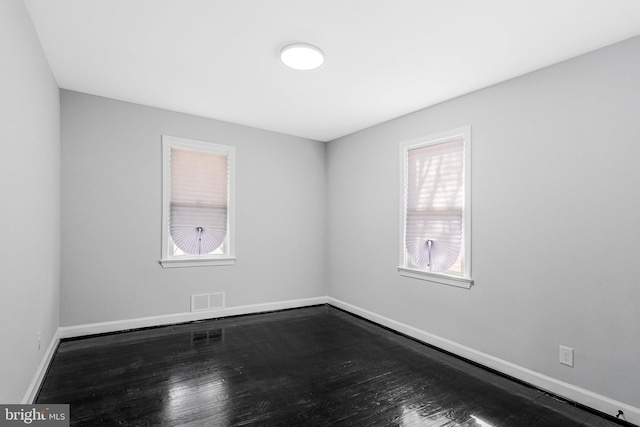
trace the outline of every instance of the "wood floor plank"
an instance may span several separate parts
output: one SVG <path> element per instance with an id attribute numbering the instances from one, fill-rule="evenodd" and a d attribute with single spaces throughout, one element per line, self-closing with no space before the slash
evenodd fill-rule
<path id="1" fill-rule="evenodd" d="M 615 425 L 609 421 L 544 395 L 538 390 L 519 384 L 328 306 L 310 308 L 169 326 L 61 342 L 37 399 L 37 403 L 66 403 L 71 405 L 71 426 L 149 426 L 154 425 L 183 426 L 314 426 L 335 425 L 370 426 L 533 426 Z"/>

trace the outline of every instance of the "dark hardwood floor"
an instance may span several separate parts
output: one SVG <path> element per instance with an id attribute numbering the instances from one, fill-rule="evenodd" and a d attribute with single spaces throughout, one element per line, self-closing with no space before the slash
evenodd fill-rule
<path id="1" fill-rule="evenodd" d="M 331 425 L 376 426 L 503 426 L 528 427 L 613 426 L 618 424 L 421 344 L 329 306 L 308 308 L 214 320 L 64 341 L 60 344 L 37 399 L 37 403 L 70 403 L 72 426 L 149 426 L 153 425 L 182 426 L 316 426 Z"/>

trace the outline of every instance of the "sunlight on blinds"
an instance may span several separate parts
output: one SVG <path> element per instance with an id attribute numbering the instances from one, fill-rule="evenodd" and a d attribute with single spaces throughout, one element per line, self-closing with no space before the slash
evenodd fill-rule
<path id="1" fill-rule="evenodd" d="M 407 161 L 407 200 L 405 242 L 407 252 L 414 267 L 435 272 L 448 272 L 462 275 L 461 255 L 463 228 L 464 182 L 464 139 L 447 142 L 409 150 Z"/>

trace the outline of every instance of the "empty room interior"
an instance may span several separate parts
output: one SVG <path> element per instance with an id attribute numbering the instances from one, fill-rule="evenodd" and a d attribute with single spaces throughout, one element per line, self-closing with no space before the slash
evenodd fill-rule
<path id="1" fill-rule="evenodd" d="M 1 280 L 0 404 L 59 403 L 71 387 L 90 408 L 71 403 L 72 425 L 462 425 L 467 426 L 640 425 L 640 39 L 640 2 L 634 0 L 485 1 L 301 1 L 4 0 L 0 1 L 0 125 L 4 151 L 0 159 L 3 234 Z M 192 203 L 189 185 L 216 169 L 212 202 Z M 192 375 L 182 359 L 163 365 L 166 371 L 152 371 L 162 353 L 200 358 Z M 518 403 L 473 403 L 512 385 L 518 389 L 510 394 Z M 110 393 L 108 402 L 95 397 L 106 380 L 127 394 Z M 265 374 L 277 372 L 281 381 L 244 377 L 254 364 Z M 144 395 L 164 374 L 173 388 Z M 481 385 L 456 397 L 454 383 Z M 285 64 L 297 52 L 316 64 Z M 473 369 L 468 383 L 448 375 Z M 429 378 L 430 363 L 450 368 Z M 137 373 L 147 382 L 135 387 L 126 381 Z M 85 394 L 79 380 L 97 374 Z M 453 410 L 460 401 L 478 410 Z M 134 361 L 124 361 L 126 351 L 139 352 Z M 109 358 L 124 365 L 108 367 Z"/>

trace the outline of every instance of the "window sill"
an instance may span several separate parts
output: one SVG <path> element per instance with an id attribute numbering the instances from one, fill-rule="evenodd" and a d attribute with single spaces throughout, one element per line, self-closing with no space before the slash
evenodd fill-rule
<path id="1" fill-rule="evenodd" d="M 164 259 L 160 260 L 160 263 L 163 268 L 170 268 L 193 267 L 211 266 L 232 265 L 236 262 L 236 257 L 229 257 L 227 258 L 204 258 L 198 259 L 194 258 L 188 259 Z"/>
<path id="2" fill-rule="evenodd" d="M 470 279 L 433 273 L 421 270 L 414 269 L 398 266 L 398 271 L 401 276 L 422 280 L 429 281 L 434 283 L 463 288 L 466 289 L 470 289 L 474 284 L 473 279 Z"/>

